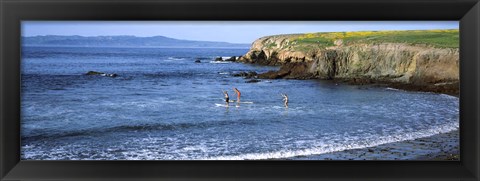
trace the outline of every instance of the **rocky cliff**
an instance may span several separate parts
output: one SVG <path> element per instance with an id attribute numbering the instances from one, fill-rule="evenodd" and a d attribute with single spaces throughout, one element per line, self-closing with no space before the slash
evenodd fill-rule
<path id="1" fill-rule="evenodd" d="M 282 35 L 263 37 L 255 41 L 247 54 L 238 59 L 242 62 L 269 65 L 282 65 L 279 71 L 260 74 L 259 78 L 327 79 L 340 80 L 355 83 L 383 83 L 400 88 L 458 94 L 459 72 L 459 65 L 458 30 L 425 30 L 423 31 L 397 31 L 375 32 L 352 32 Z"/>

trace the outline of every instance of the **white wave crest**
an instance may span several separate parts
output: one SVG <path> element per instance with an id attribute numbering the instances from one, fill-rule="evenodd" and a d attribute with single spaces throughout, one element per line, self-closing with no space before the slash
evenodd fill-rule
<path id="1" fill-rule="evenodd" d="M 398 89 L 388 87 L 384 89 L 387 89 L 385 90 L 394 91 L 401 91 Z"/>
<path id="2" fill-rule="evenodd" d="M 446 133 L 451 131 L 458 130 L 459 124 L 457 121 L 456 123 L 452 123 L 438 126 L 430 129 L 423 130 L 416 132 L 385 136 L 381 137 L 377 137 L 377 139 L 368 141 L 369 142 L 365 144 L 358 143 L 354 143 L 346 144 L 342 146 L 331 146 L 325 145 L 321 147 L 318 147 L 300 150 L 284 150 L 275 152 L 263 153 L 252 153 L 237 155 L 225 156 L 211 157 L 203 159 L 205 160 L 248 160 L 271 159 L 288 158 L 300 156 L 315 155 L 327 153 L 347 150 L 354 149 L 358 149 L 376 146 L 389 143 L 405 141 L 432 136 L 437 134 Z"/>
<path id="3" fill-rule="evenodd" d="M 171 60 L 185 60 L 185 58 L 173 57 L 169 57 L 166 59 Z"/>
<path id="4" fill-rule="evenodd" d="M 211 61 L 208 63 L 221 64 L 225 64 L 230 63 L 232 62 L 224 61 Z"/>

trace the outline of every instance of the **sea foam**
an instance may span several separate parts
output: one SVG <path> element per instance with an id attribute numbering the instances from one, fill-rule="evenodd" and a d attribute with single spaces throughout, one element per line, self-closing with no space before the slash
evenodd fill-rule
<path id="1" fill-rule="evenodd" d="M 202 160 L 249 160 L 272 159 L 290 158 L 292 157 L 314 155 L 347 150 L 354 149 L 358 149 L 377 146 L 379 145 L 396 142 L 411 140 L 432 136 L 437 134 L 446 133 L 451 131 L 458 130 L 459 126 L 458 122 L 454 123 L 442 125 L 428 129 L 415 132 L 401 134 L 395 135 L 391 135 L 379 137 L 375 140 L 363 141 L 361 143 L 357 142 L 350 143 L 339 146 L 331 146 L 325 145 L 317 147 L 299 150 L 290 150 L 290 149 L 273 152 L 261 153 L 250 153 L 238 155 L 225 156 L 209 157 Z"/>

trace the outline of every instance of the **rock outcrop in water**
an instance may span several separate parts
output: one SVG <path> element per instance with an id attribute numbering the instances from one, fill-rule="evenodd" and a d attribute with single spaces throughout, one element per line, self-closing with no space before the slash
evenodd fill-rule
<path id="1" fill-rule="evenodd" d="M 252 78 L 256 78 L 257 76 L 257 72 L 253 71 L 249 71 L 251 72 L 241 72 L 233 74 L 233 76 L 238 77 L 243 77 L 248 79 Z"/>
<path id="2" fill-rule="evenodd" d="M 108 77 L 116 77 L 119 75 L 115 74 L 111 74 L 100 72 L 92 71 L 87 72 L 85 75 L 96 75 Z"/>
<path id="3" fill-rule="evenodd" d="M 224 60 L 225 61 L 229 61 L 233 62 L 236 61 L 236 56 L 233 56 L 229 58 Z"/>
<path id="4" fill-rule="evenodd" d="M 237 58 L 236 56 L 231 56 L 233 57 L 223 59 L 222 57 L 217 57 L 213 60 L 216 61 L 224 61 L 231 62 L 235 62 Z"/>
<path id="5" fill-rule="evenodd" d="M 281 65 L 280 70 L 259 74 L 257 78 L 270 79 L 284 78 L 293 79 L 326 79 L 361 84 L 382 83 L 393 87 L 414 90 L 440 92 L 452 94 L 458 94 L 459 78 L 459 63 L 458 30 L 425 30 L 419 31 L 362 32 L 326 33 L 308 34 L 282 35 L 263 37 L 255 41 L 248 53 L 237 60 L 241 62 L 265 65 Z M 369 34 L 359 36 L 360 33 Z M 457 43 L 455 48 L 455 40 Z"/>
<path id="6" fill-rule="evenodd" d="M 217 57 L 213 60 L 216 61 L 223 61 L 222 57 Z"/>

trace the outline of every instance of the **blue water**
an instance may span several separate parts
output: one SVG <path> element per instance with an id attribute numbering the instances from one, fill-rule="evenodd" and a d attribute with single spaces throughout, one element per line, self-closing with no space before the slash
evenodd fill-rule
<path id="1" fill-rule="evenodd" d="M 70 48 L 48 47 L 24 47 L 22 51 L 21 154 L 23 160 L 146 160 L 249 159 L 287 158 L 299 156 L 307 156 L 342 150 L 366 147 L 429 136 L 458 129 L 459 123 L 459 99 L 448 95 L 419 92 L 409 92 L 384 87 L 343 85 L 321 80 L 263 80 L 257 83 L 247 83 L 244 78 L 231 76 L 234 72 L 247 71 L 265 72 L 279 68 L 238 63 L 218 63 L 211 61 L 218 56 L 237 56 L 245 54 L 249 49 L 156 48 Z M 252 104 L 231 104 L 225 108 L 222 91 L 227 89 L 232 99 L 236 99 L 232 87 L 237 87 L 242 93 L 241 100 Z M 119 74 L 116 78 L 84 75 L 87 71 L 95 71 Z M 290 102 L 288 108 L 283 107 L 281 93 L 288 93 Z M 198 57 L 203 63 L 194 63 Z"/>

